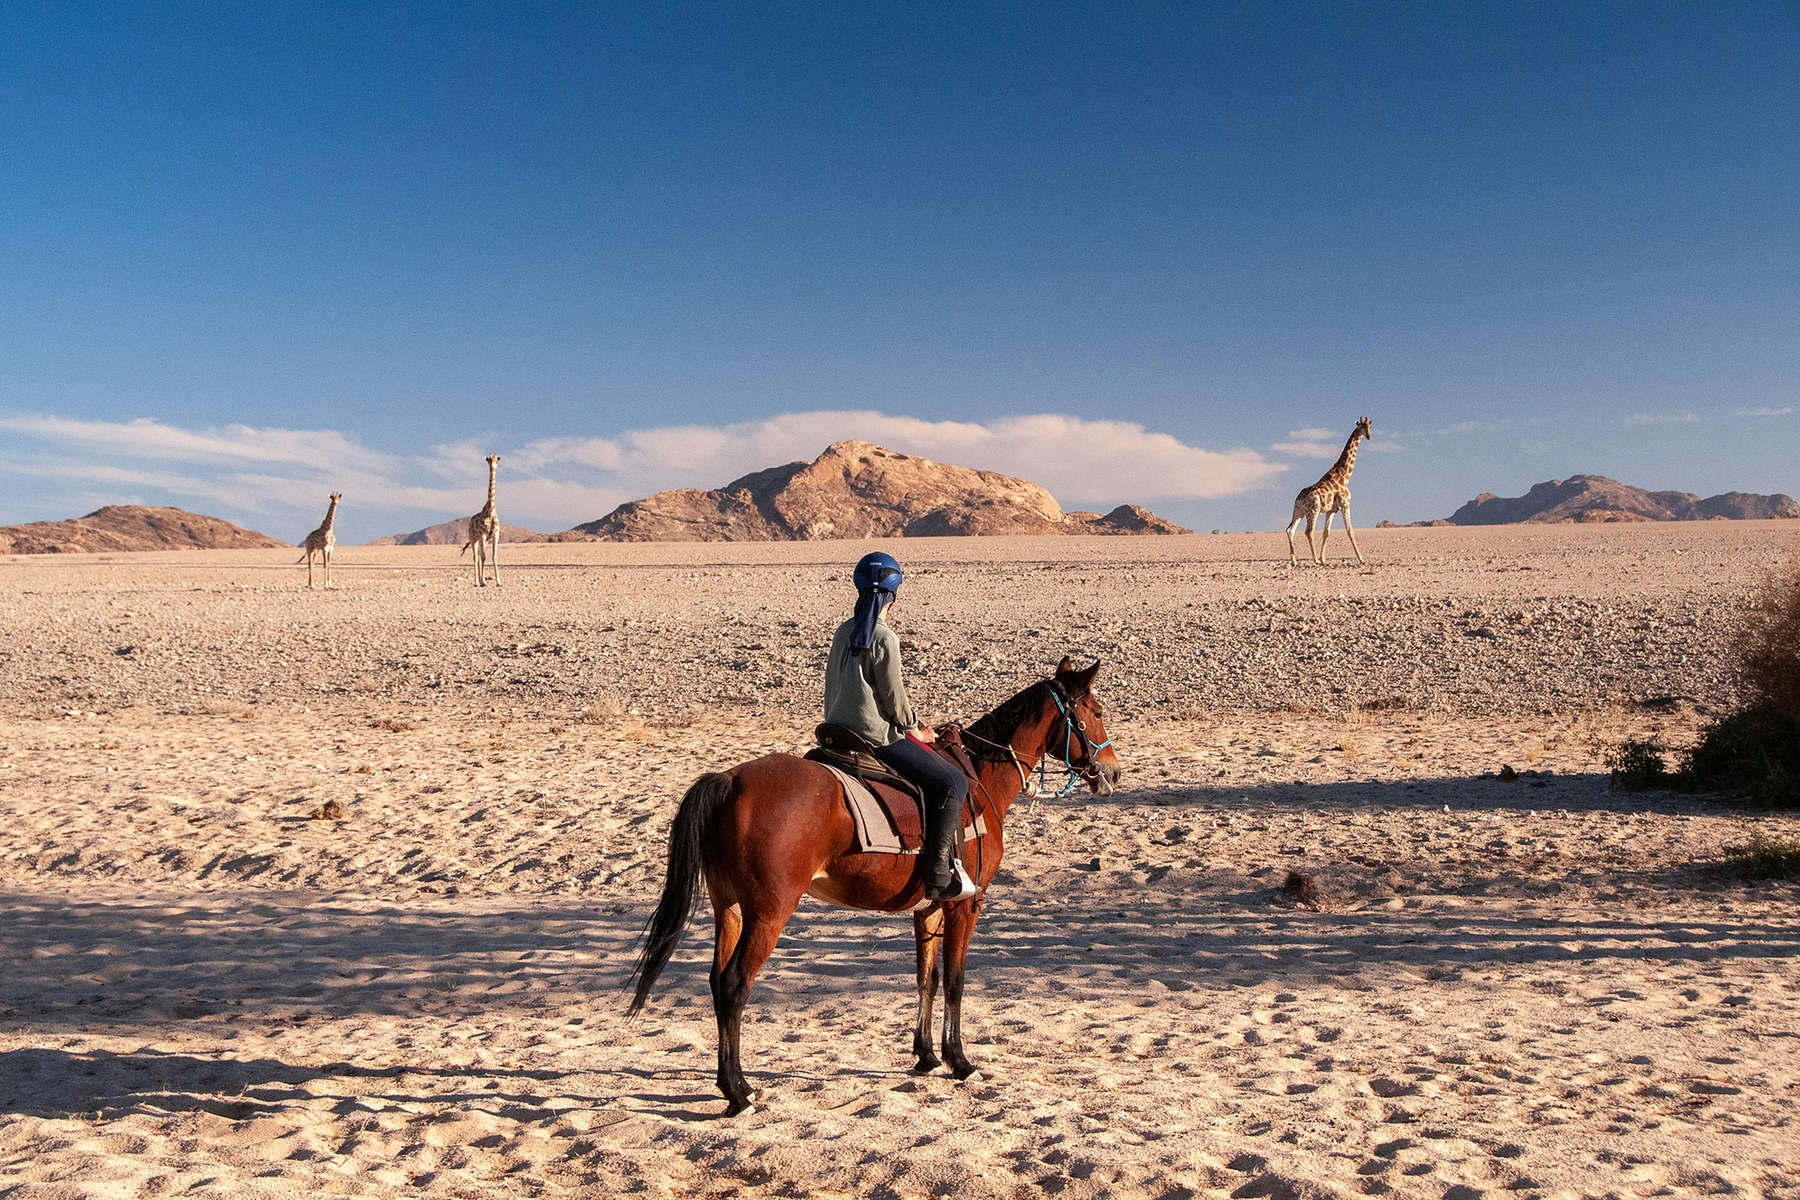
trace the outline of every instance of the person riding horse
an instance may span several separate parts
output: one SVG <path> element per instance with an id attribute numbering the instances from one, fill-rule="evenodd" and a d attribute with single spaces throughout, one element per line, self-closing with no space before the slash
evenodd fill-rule
<path id="1" fill-rule="evenodd" d="M 827 662 L 824 695 L 825 721 L 853 730 L 870 744 L 877 759 L 919 786 L 926 800 L 925 893 L 933 900 L 957 901 L 973 896 L 979 890 L 963 866 L 956 851 L 968 781 L 963 772 L 930 748 L 936 732 L 919 721 L 908 699 L 902 678 L 899 639 L 881 617 L 896 599 L 903 572 L 891 555 L 875 551 L 857 562 L 853 577 L 858 594 L 853 616 L 836 629 Z"/>

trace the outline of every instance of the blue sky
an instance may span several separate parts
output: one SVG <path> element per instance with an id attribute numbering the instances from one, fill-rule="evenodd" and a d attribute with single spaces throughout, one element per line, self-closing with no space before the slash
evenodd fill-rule
<path id="1" fill-rule="evenodd" d="M 413 528 L 479 507 L 488 452 L 503 453 L 502 519 L 560 529 L 662 486 L 707 486 L 852 436 L 1036 478 L 1070 508 L 1139 501 L 1197 528 L 1276 528 L 1364 413 L 1377 433 L 1354 478 L 1358 524 L 1442 516 L 1471 495 L 1591 470 L 1657 489 L 1800 491 L 1800 8 L 1793 4 L 478 5 L 9 5 L 0 21 L 0 521 L 64 518 L 108 502 L 176 503 L 297 539 L 339 489 L 345 541 Z"/>

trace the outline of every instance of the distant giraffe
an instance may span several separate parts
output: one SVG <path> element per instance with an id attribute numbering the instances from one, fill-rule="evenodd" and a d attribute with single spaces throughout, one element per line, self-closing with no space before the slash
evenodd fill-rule
<path id="1" fill-rule="evenodd" d="M 487 567 L 492 566 L 493 583 L 498 587 L 497 550 L 499 539 L 499 524 L 496 513 L 496 476 L 500 455 L 488 455 L 486 460 L 489 470 L 487 499 L 482 509 L 470 518 L 468 531 L 469 539 L 461 549 L 466 553 L 473 547 L 477 587 L 486 585 Z"/>
<path id="2" fill-rule="evenodd" d="M 1308 545 L 1315 563 L 1324 565 L 1324 552 L 1333 513 L 1341 515 L 1345 529 L 1360 565 L 1366 565 L 1355 538 L 1349 512 L 1350 493 L 1347 485 L 1353 469 L 1359 440 L 1372 437 L 1369 417 L 1359 419 L 1336 463 L 1314 484 L 1302 490 L 1296 498 L 1291 522 L 1286 531 L 1290 552 L 1290 565 L 1296 565 L 1294 531 L 1304 519 Z M 1315 519 L 1322 515 L 1324 519 L 1321 537 L 1315 549 L 1312 538 Z"/>
<path id="3" fill-rule="evenodd" d="M 329 495 L 329 504 L 321 526 L 307 535 L 303 542 L 303 558 L 295 563 L 304 561 L 308 568 L 308 588 L 314 587 L 313 562 L 315 554 L 320 556 L 324 586 L 331 589 L 330 574 L 331 557 L 335 546 L 334 521 L 341 494 L 334 492 Z"/>

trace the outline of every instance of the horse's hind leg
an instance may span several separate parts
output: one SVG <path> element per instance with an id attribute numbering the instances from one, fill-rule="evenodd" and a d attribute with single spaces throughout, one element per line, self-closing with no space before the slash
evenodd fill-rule
<path id="1" fill-rule="evenodd" d="M 734 953 L 742 932 L 743 923 L 741 908 L 735 902 L 727 903 L 718 898 L 719 894 L 711 885 L 709 880 L 709 892 L 712 896 L 715 919 L 715 941 L 714 962 L 711 975 L 714 980 L 722 973 Z"/>
<path id="2" fill-rule="evenodd" d="M 932 1019 L 944 922 L 942 909 L 936 907 L 914 915 L 918 1000 L 918 1008 L 913 1046 L 916 1057 L 915 1072 L 928 1073 L 943 1064 L 933 1048 Z"/>
<path id="3" fill-rule="evenodd" d="M 739 1044 L 741 1020 L 751 986 L 771 953 L 792 910 L 791 906 L 777 917 L 760 914 L 740 915 L 741 932 L 731 953 L 722 966 L 715 966 L 711 980 L 719 1037 L 718 1066 L 718 1084 L 728 1103 L 725 1115 L 730 1116 L 744 1111 L 751 1105 L 753 1094 L 742 1072 Z"/>
<path id="4" fill-rule="evenodd" d="M 963 1048 L 961 1032 L 961 1008 L 967 951 L 979 914 L 982 897 L 978 896 L 969 901 L 951 906 L 947 911 L 943 952 L 944 960 L 945 1021 L 943 1039 L 944 1056 L 957 1079 L 965 1079 L 977 1069 L 968 1059 Z"/>

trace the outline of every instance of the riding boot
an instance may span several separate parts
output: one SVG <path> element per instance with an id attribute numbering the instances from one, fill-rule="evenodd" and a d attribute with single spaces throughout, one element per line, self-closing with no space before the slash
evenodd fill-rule
<path id="1" fill-rule="evenodd" d="M 968 899 L 980 890 L 966 872 L 955 849 L 960 834 L 958 813 L 940 813 L 929 823 L 925 853 L 925 892 L 928 899 L 950 901 Z"/>

